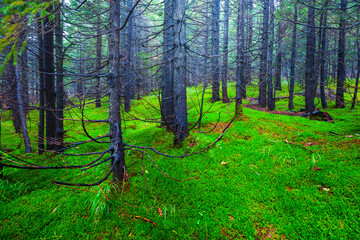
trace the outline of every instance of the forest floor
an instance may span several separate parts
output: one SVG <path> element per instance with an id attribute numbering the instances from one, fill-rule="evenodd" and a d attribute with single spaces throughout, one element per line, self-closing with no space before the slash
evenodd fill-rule
<path id="1" fill-rule="evenodd" d="M 192 157 L 180 158 L 167 158 L 148 151 L 155 164 L 147 157 L 141 158 L 141 153 L 131 150 L 126 151 L 127 170 L 130 184 L 115 186 L 109 180 L 99 186 L 89 188 L 57 186 L 51 180 L 78 183 L 91 183 L 103 178 L 111 166 L 108 164 L 84 171 L 67 169 L 61 170 L 25 170 L 4 168 L 4 176 L 0 181 L 0 239 L 242 239 L 360 239 L 360 115 L 359 104 L 354 111 L 349 108 L 335 109 L 333 100 L 329 102 L 329 108 L 325 110 L 334 118 L 334 122 L 318 121 L 307 118 L 287 115 L 287 98 L 276 101 L 278 115 L 244 107 L 243 115 L 235 120 L 219 142 L 208 150 Z M 150 95 L 139 101 L 134 101 L 130 114 L 124 114 L 124 141 L 129 144 L 153 147 L 162 152 L 172 155 L 196 152 L 208 146 L 220 136 L 234 116 L 234 103 L 211 103 L 211 93 L 208 89 L 205 96 L 205 113 L 201 129 L 195 127 L 181 147 L 173 147 L 173 135 L 155 123 L 135 121 L 133 116 L 143 119 L 159 119 L 159 110 L 150 106 L 159 106 L 157 95 Z M 13 154 L 42 165 L 66 165 L 87 163 L 95 158 L 90 156 L 67 157 L 63 155 L 46 154 L 39 156 L 35 153 L 25 155 L 23 143 L 13 132 L 13 126 L 6 111 L 2 125 L 2 146 Z M 188 89 L 189 125 L 193 126 L 198 120 L 201 86 Z M 67 143 L 88 140 L 79 121 L 66 121 Z M 84 110 L 88 119 L 107 119 L 108 107 L 106 101 L 101 108 L 95 109 L 92 104 Z M 67 152 L 81 153 L 105 150 L 109 144 L 87 143 Z M 95 123 L 85 122 L 88 132 L 94 137 L 105 134 L 109 131 L 106 123 Z M 35 148 L 37 129 L 37 111 L 31 111 L 28 124 L 32 143 Z M 250 98 L 257 98 L 257 87 L 250 86 L 248 92 L 249 100 L 244 100 L 244 106 L 253 104 Z M 304 105 L 304 96 L 295 96 L 295 110 L 299 111 Z M 75 109 L 67 113 L 66 118 L 79 118 L 80 111 Z M 180 183 L 163 175 L 158 168 L 171 177 L 180 180 L 194 178 Z M 229 95 L 233 100 L 235 86 L 232 82 L 229 86 Z M 288 96 L 285 84 L 277 96 Z M 15 161 L 7 155 L 3 156 Z M 349 94 L 345 97 L 350 100 Z"/>

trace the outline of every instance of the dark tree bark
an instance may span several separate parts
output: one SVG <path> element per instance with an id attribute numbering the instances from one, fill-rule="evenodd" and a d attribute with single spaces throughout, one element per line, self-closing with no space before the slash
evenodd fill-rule
<path id="1" fill-rule="evenodd" d="M 128 20 L 127 25 L 127 41 L 126 52 L 127 54 L 126 59 L 126 71 L 125 84 L 125 93 L 124 104 L 124 108 L 126 112 L 129 112 L 131 107 L 131 100 L 133 97 L 134 93 L 134 86 L 133 65 L 133 38 L 132 34 L 133 28 L 133 19 L 132 14 L 131 14 Z M 133 6 L 132 0 L 128 0 L 128 8 L 129 12 L 132 8 L 132 4 Z"/>
<path id="2" fill-rule="evenodd" d="M 268 59 L 268 67 L 267 84 L 268 88 L 267 93 L 268 96 L 267 101 L 267 105 L 269 110 L 272 111 L 275 109 L 275 105 L 273 83 L 273 69 L 272 71 L 273 63 L 273 58 L 274 38 L 274 33 L 275 35 L 274 28 L 274 22 L 275 18 L 274 13 L 274 0 L 270 0 L 270 24 L 269 28 L 270 32 L 270 36 L 268 48 L 269 48 Z"/>
<path id="3" fill-rule="evenodd" d="M 21 122 L 21 126 L 25 148 L 26 153 L 30 153 L 31 151 L 31 146 L 29 137 L 27 131 L 27 125 L 24 110 L 23 100 L 21 86 L 20 76 L 20 72 L 17 63 L 15 67 L 16 88 L 17 102 L 19 106 L 18 106 L 20 122 Z"/>
<path id="4" fill-rule="evenodd" d="M 174 7 L 173 0 L 165 0 L 164 11 L 164 22 L 163 29 L 164 27 L 163 40 L 163 58 L 162 73 L 161 98 L 162 126 L 166 126 L 169 130 L 172 128 L 174 120 L 174 82 L 173 67 L 174 49 L 173 51 L 174 43 L 174 35 L 173 21 Z"/>
<path id="5" fill-rule="evenodd" d="M 63 30 L 61 18 L 61 5 L 57 5 L 58 10 L 55 15 L 55 30 L 56 52 L 56 111 L 56 149 L 62 149 L 64 146 L 64 128 L 63 124 L 64 112 L 64 95 L 63 72 Z"/>
<path id="6" fill-rule="evenodd" d="M 28 51 L 26 46 L 24 50 L 21 55 L 20 57 L 19 55 L 19 61 L 20 71 L 19 69 L 20 76 L 19 81 L 20 79 L 21 86 L 22 100 L 23 104 L 24 114 L 27 115 L 29 111 L 28 104 L 29 106 L 29 91 L 28 66 Z M 24 43 L 27 37 L 27 32 L 28 31 L 24 30 L 21 35 L 19 41 L 22 43 Z"/>
<path id="7" fill-rule="evenodd" d="M 357 69 L 356 80 L 354 94 L 352 101 L 351 109 L 354 109 L 357 97 L 358 89 L 359 85 L 360 69 L 360 47 L 359 40 L 360 36 L 359 33 L 359 29 L 357 29 L 356 33 L 357 39 L 356 37 L 357 54 Z"/>
<path id="8" fill-rule="evenodd" d="M 204 44 L 204 56 L 205 54 L 204 61 L 204 68 L 203 77 L 204 75 L 203 84 L 203 89 L 201 101 L 198 125 L 198 129 L 200 129 L 201 125 L 202 118 L 203 114 L 203 108 L 205 93 L 207 85 L 208 69 L 208 48 L 209 28 L 209 18 L 208 14 L 209 4 L 208 0 L 206 0 L 205 3 L 205 25 Z"/>
<path id="9" fill-rule="evenodd" d="M 240 0 L 239 3 L 238 13 L 237 28 L 237 59 L 236 64 L 237 62 L 236 75 L 236 88 L 235 109 L 236 113 L 237 113 L 242 103 L 242 99 L 243 89 L 245 85 L 244 64 L 245 64 L 244 47 L 245 36 L 244 35 L 244 29 L 245 25 L 244 20 L 245 16 L 244 15 L 244 8 L 245 10 L 244 0 Z"/>
<path id="10" fill-rule="evenodd" d="M 325 92 L 325 83 L 326 77 L 325 68 L 326 58 L 325 60 L 326 48 L 326 42 L 327 38 L 326 34 L 327 20 L 327 11 L 328 10 L 324 9 L 321 15 L 320 20 L 320 31 L 319 38 L 320 36 L 319 42 L 320 50 L 319 48 L 320 68 L 320 94 L 321 98 L 322 108 L 327 108 L 327 104 Z M 328 1 L 327 1 L 324 8 L 326 8 Z"/>
<path id="11" fill-rule="evenodd" d="M 98 15 L 97 20 L 97 31 L 96 50 L 96 64 L 98 69 L 97 73 L 100 74 L 101 74 L 101 69 L 102 45 L 102 38 L 101 23 L 101 19 L 100 15 Z M 100 90 L 101 77 L 98 76 L 96 79 L 96 99 L 95 104 L 96 108 L 100 108 L 101 106 L 101 88 Z"/>
<path id="12" fill-rule="evenodd" d="M 336 107 L 339 108 L 343 108 L 345 107 L 344 96 L 344 83 L 346 79 L 345 58 L 345 52 L 346 48 L 345 43 L 345 26 L 346 28 L 345 16 L 347 4 L 347 0 L 341 0 L 341 10 L 339 26 L 340 31 L 339 29 L 338 56 L 337 78 L 336 100 Z"/>
<path id="13" fill-rule="evenodd" d="M 110 89 L 109 104 L 109 114 L 110 134 L 112 154 L 113 178 L 113 182 L 116 183 L 123 181 L 125 177 L 125 164 L 124 145 L 122 135 L 121 126 L 121 122 L 120 101 L 121 103 L 120 92 L 120 55 L 119 47 L 120 45 L 120 36 L 119 32 L 120 22 L 120 0 L 114 0 L 109 2 L 110 14 L 110 24 L 109 29 L 110 33 L 109 40 L 109 85 Z"/>
<path id="14" fill-rule="evenodd" d="M 175 0 L 174 17 L 174 29 L 175 33 L 174 36 L 174 116 L 175 114 L 174 129 L 175 136 L 174 143 L 176 145 L 182 143 L 188 135 L 187 108 L 186 81 L 186 51 L 185 46 L 186 42 L 185 21 L 186 17 L 185 12 L 185 0 Z"/>
<path id="15" fill-rule="evenodd" d="M 229 31 L 229 0 L 225 0 L 224 11 L 224 29 L 223 48 L 223 54 L 224 54 L 223 58 L 222 77 L 222 99 L 223 103 L 228 103 L 229 101 L 227 90 L 227 75 L 228 71 L 227 67 L 228 61 L 228 49 L 229 35 L 228 37 Z"/>
<path id="16" fill-rule="evenodd" d="M 83 62 L 84 62 L 83 58 L 84 44 L 84 40 L 82 36 L 81 39 L 80 47 L 78 50 L 79 62 L 78 60 L 79 73 L 80 77 L 77 80 L 76 86 L 77 96 L 80 98 L 82 98 L 84 94 L 84 88 L 83 84 L 84 70 Z"/>
<path id="17" fill-rule="evenodd" d="M 54 82 L 54 73 L 55 75 L 54 66 L 54 21 L 49 19 L 47 16 L 44 20 L 44 66 L 45 98 L 46 120 L 46 150 L 52 150 L 56 149 L 56 115 L 54 111 L 55 107 L 56 98 Z M 50 7 L 49 12 L 52 12 L 52 7 Z"/>
<path id="18" fill-rule="evenodd" d="M 38 35 L 39 51 L 38 55 L 39 55 L 38 59 L 39 77 L 39 114 L 38 135 L 38 154 L 42 154 L 45 148 L 44 143 L 45 120 L 45 113 L 44 109 L 45 105 L 45 87 L 44 78 L 45 80 L 44 65 L 45 60 L 44 57 L 44 51 L 43 30 L 43 25 L 41 20 L 39 21 L 38 22 Z"/>
<path id="19" fill-rule="evenodd" d="M 269 0 L 264 0 L 263 10 L 263 14 L 262 35 L 262 47 L 260 59 L 260 64 L 259 85 L 259 105 L 262 107 L 266 107 L 267 103 L 266 94 L 266 83 L 267 67 L 267 63 L 268 41 L 268 33 L 269 11 Z"/>
<path id="20" fill-rule="evenodd" d="M 288 106 L 290 110 L 294 109 L 293 102 L 294 95 L 295 75 L 295 63 L 296 59 L 297 43 L 297 21 L 298 15 L 297 4 L 295 4 L 294 7 L 294 17 L 293 26 L 292 45 L 291 50 L 290 69 L 290 77 L 289 96 L 289 101 Z"/>
<path id="21" fill-rule="evenodd" d="M 211 39 L 212 45 L 212 59 L 211 57 L 212 63 L 212 101 L 215 102 L 220 100 L 219 89 L 219 73 L 220 75 L 219 66 L 219 44 L 220 30 L 219 26 L 220 10 L 220 1 L 218 0 L 212 0 L 212 25 L 211 23 L 212 29 Z"/>
<path id="22" fill-rule="evenodd" d="M 19 106 L 17 96 L 17 80 L 15 76 L 15 69 L 13 65 L 12 66 L 13 60 L 13 58 L 9 60 L 9 61 L 6 65 L 4 71 L 4 78 L 6 82 L 7 88 L 5 93 L 7 101 L 7 105 L 10 107 L 12 115 L 12 119 L 14 127 L 16 133 L 21 133 L 21 125 L 19 111 Z"/>
<path id="23" fill-rule="evenodd" d="M 280 19 L 278 22 L 277 39 L 278 48 L 276 57 L 276 61 L 275 80 L 275 89 L 279 91 L 283 90 L 282 89 L 281 85 L 282 65 L 282 59 L 283 51 L 282 47 L 283 37 L 284 28 L 283 23 Z M 279 9 L 281 10 L 283 6 L 282 4 L 282 0 L 279 0 Z"/>
<path id="24" fill-rule="evenodd" d="M 314 99 L 316 91 L 317 81 L 316 82 L 315 63 L 315 40 L 316 42 L 315 35 L 315 8 L 313 7 L 314 1 L 312 0 L 308 0 L 309 7 L 308 11 L 307 32 L 306 53 L 305 86 L 305 105 L 306 111 L 311 112 L 314 110 Z"/>
<path id="25" fill-rule="evenodd" d="M 246 49 L 249 50 L 252 48 L 253 42 L 252 44 L 253 34 L 253 18 L 252 14 L 253 8 L 253 2 L 254 1 L 250 0 L 247 3 L 247 17 L 248 21 L 247 28 L 247 35 L 246 37 L 247 41 L 247 45 Z M 250 52 L 249 52 L 245 54 L 246 64 L 245 71 L 246 77 L 245 75 L 246 82 L 245 86 L 243 88 L 243 96 L 241 97 L 246 98 L 247 96 L 247 84 L 251 84 L 252 78 L 252 57 Z"/>

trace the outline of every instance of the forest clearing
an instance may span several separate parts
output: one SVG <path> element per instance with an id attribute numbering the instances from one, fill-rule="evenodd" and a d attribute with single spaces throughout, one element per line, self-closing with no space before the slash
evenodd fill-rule
<path id="1" fill-rule="evenodd" d="M 0 7 L 0 239 L 360 239 L 360 108 L 358 95 L 360 72 L 360 6 L 357 1 L 343 0 L 117 0 L 46 0 L 3 0 Z"/>

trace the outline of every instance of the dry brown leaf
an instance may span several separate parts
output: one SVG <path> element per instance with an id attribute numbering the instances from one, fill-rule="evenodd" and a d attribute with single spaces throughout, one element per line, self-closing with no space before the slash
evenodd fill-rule
<path id="1" fill-rule="evenodd" d="M 224 165 L 228 164 L 228 162 L 226 162 L 222 161 L 221 164 Z"/>
<path id="2" fill-rule="evenodd" d="M 163 212 L 161 208 L 159 206 L 158 211 L 159 215 L 162 216 L 163 216 Z"/>
<path id="3" fill-rule="evenodd" d="M 338 221 L 340 222 L 340 228 L 343 229 L 343 225 L 342 221 Z"/>
<path id="4" fill-rule="evenodd" d="M 230 220 L 232 220 L 232 221 L 236 219 L 230 215 L 229 216 Z"/>

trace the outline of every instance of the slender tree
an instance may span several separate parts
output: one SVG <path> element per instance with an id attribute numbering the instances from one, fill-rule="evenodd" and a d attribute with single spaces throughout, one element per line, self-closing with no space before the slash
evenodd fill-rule
<path id="1" fill-rule="evenodd" d="M 293 100 L 294 96 L 295 76 L 296 57 L 297 45 L 297 26 L 298 10 L 297 5 L 295 2 L 294 9 L 294 19 L 293 23 L 292 42 L 291 52 L 290 67 L 290 79 L 289 94 L 289 98 L 288 107 L 290 110 L 294 109 Z"/>
<path id="2" fill-rule="evenodd" d="M 275 6 L 274 5 L 274 0 L 270 0 L 270 21 L 269 32 L 270 36 L 268 48 L 269 49 L 268 58 L 268 65 L 267 84 L 268 88 L 267 93 L 268 97 L 267 98 L 267 105 L 269 110 L 272 111 L 275 109 L 274 91 L 273 86 L 273 60 L 274 40 L 275 35 L 274 28 L 275 24 L 274 23 L 275 18 L 274 11 Z"/>
<path id="3" fill-rule="evenodd" d="M 97 73 L 100 74 L 101 74 L 101 67 L 102 47 L 102 39 L 101 22 L 101 18 L 99 13 L 97 17 L 96 30 L 97 34 L 96 41 L 96 65 L 98 69 Z M 98 76 L 96 78 L 96 99 L 95 104 L 96 108 L 100 108 L 101 106 L 101 90 L 100 88 L 101 78 L 102 77 Z"/>
<path id="4" fill-rule="evenodd" d="M 308 2 L 309 7 L 308 8 L 307 34 L 306 50 L 306 54 L 305 85 L 305 105 L 306 111 L 311 112 L 314 110 L 314 98 L 315 96 L 317 83 L 315 74 L 315 40 L 316 42 L 315 35 L 315 14 L 314 1 L 310 0 Z"/>
<path id="5" fill-rule="evenodd" d="M 267 59 L 268 45 L 268 41 L 269 11 L 269 0 L 264 0 L 263 9 L 263 13 L 262 34 L 262 42 L 261 47 L 262 45 L 260 60 L 260 64 L 259 85 L 259 105 L 262 107 L 266 107 L 267 103 L 266 94 L 266 86 L 267 64 Z"/>
<path id="6" fill-rule="evenodd" d="M 219 65 L 219 44 L 220 28 L 219 24 L 220 12 L 220 0 L 212 0 L 212 25 L 211 23 L 212 29 L 211 39 L 212 49 L 212 85 L 212 101 L 215 102 L 220 100 L 219 89 L 219 76 L 220 72 Z"/>
<path id="7" fill-rule="evenodd" d="M 64 146 L 64 128 L 63 124 L 64 112 L 64 95 L 63 72 L 63 30 L 61 18 L 61 5 L 56 5 L 57 11 L 55 14 L 55 31 L 56 53 L 56 139 L 57 149 L 62 149 Z"/>
<path id="8" fill-rule="evenodd" d="M 320 60 L 320 93 L 322 106 L 323 108 L 327 108 L 327 104 L 325 92 L 325 76 L 326 78 L 325 67 L 326 60 L 325 58 L 326 50 L 327 34 L 326 36 L 327 28 L 326 30 L 327 24 L 327 9 L 326 9 L 328 1 L 325 2 L 324 8 L 321 14 L 320 20 L 319 39 L 319 55 L 318 53 Z"/>
<path id="9" fill-rule="evenodd" d="M 111 146 L 110 146 L 112 150 L 111 154 L 112 158 L 113 178 L 113 182 L 117 183 L 122 181 L 125 177 L 125 167 L 124 146 L 121 128 L 120 96 L 120 57 L 119 59 L 120 54 L 119 50 L 120 44 L 120 36 L 119 32 L 120 26 L 120 0 L 114 0 L 111 2 L 109 2 L 110 6 L 110 24 L 109 28 L 110 32 L 109 41 L 109 78 L 108 78 L 110 90 L 109 91 L 109 116 L 110 132 Z"/>
<path id="10" fill-rule="evenodd" d="M 186 19 L 185 6 L 185 0 L 174 0 L 175 4 L 174 15 L 174 77 L 174 117 L 175 115 L 174 124 L 174 131 L 175 135 L 174 144 L 181 144 L 188 135 L 187 106 L 186 83 L 186 51 L 185 46 L 186 42 L 185 19 Z"/>
<path id="11" fill-rule="evenodd" d="M 276 61 L 275 80 L 275 89 L 281 91 L 282 89 L 281 85 L 282 65 L 282 61 L 283 49 L 282 45 L 283 41 L 283 36 L 284 28 L 283 21 L 281 20 L 278 21 L 277 36 L 277 44 L 278 44 L 277 48 Z M 283 0 L 279 0 L 279 9 L 282 10 L 283 8 Z"/>
<path id="12" fill-rule="evenodd" d="M 359 85 L 360 71 L 360 48 L 359 37 L 360 39 L 359 29 L 357 29 L 356 32 L 356 36 L 357 36 L 356 40 L 357 54 L 357 72 L 356 77 L 355 88 L 353 97 L 352 102 L 351 109 L 354 109 L 355 107 Z"/>
<path id="13" fill-rule="evenodd" d="M 237 62 L 236 75 L 236 88 L 235 109 L 236 113 L 239 109 L 242 102 L 242 95 L 245 84 L 244 63 L 245 65 L 244 44 L 245 40 L 244 31 L 245 24 L 244 19 L 245 19 L 244 12 L 245 7 L 244 0 L 240 0 L 239 3 L 238 11 L 237 30 L 237 59 L 236 64 Z"/>
<path id="14" fill-rule="evenodd" d="M 168 130 L 172 127 L 174 119 L 174 78 L 173 71 L 174 63 L 173 65 L 174 53 L 174 23 L 173 19 L 174 11 L 174 5 L 173 0 L 164 0 L 164 8 L 163 41 L 163 56 L 162 73 L 161 96 L 161 100 L 162 126 L 167 126 Z"/>
<path id="15" fill-rule="evenodd" d="M 339 26 L 339 31 L 338 52 L 338 56 L 337 77 L 336 100 L 336 107 L 339 108 L 343 108 L 345 107 L 344 96 L 344 85 L 346 78 L 345 57 L 345 52 L 346 48 L 345 43 L 345 30 L 346 24 L 345 17 L 347 4 L 347 0 L 341 0 L 340 11 L 341 11 L 340 15 Z"/>
<path id="16" fill-rule="evenodd" d="M 38 45 L 39 43 L 38 52 L 38 58 L 39 80 L 39 113 L 38 134 L 38 154 L 42 154 L 45 148 L 44 142 L 45 120 L 45 85 L 44 81 L 45 77 L 44 68 L 45 63 L 44 65 L 45 60 L 44 55 L 44 38 L 43 34 L 44 32 L 42 20 L 38 20 Z"/>
<path id="17" fill-rule="evenodd" d="M 229 0 L 225 0 L 224 7 L 224 29 L 223 48 L 223 58 L 222 77 L 222 99 L 223 103 L 228 103 L 229 101 L 227 90 L 227 83 L 228 71 L 227 67 L 228 63 L 228 52 L 229 32 Z"/>

